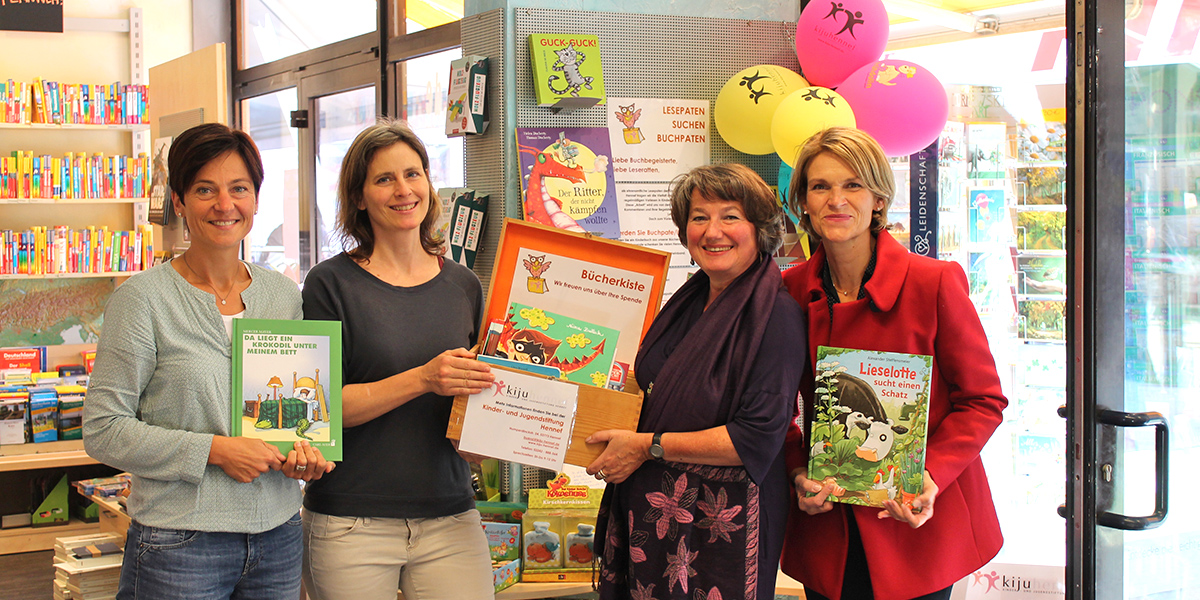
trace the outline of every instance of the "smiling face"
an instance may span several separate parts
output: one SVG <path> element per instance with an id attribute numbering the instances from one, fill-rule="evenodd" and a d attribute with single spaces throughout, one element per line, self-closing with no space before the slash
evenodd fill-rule
<path id="1" fill-rule="evenodd" d="M 824 243 L 857 245 L 862 242 L 869 242 L 873 211 L 883 209 L 885 201 L 876 197 L 847 163 L 830 153 L 823 152 L 812 159 L 807 169 L 807 186 L 803 208 L 808 214 L 814 230 Z"/>
<path id="2" fill-rule="evenodd" d="M 192 184 L 185 191 L 183 200 L 173 193 L 173 206 L 186 220 L 191 240 L 191 247 L 211 249 L 236 247 L 251 230 L 257 202 L 253 181 L 244 161 L 238 153 L 231 151 L 218 156 L 204 165 L 198 172 Z"/>
<path id="3" fill-rule="evenodd" d="M 758 255 L 757 234 L 755 227 L 747 218 L 741 204 L 733 201 L 712 200 L 695 190 L 691 197 L 686 233 L 687 245 L 690 255 L 696 263 L 710 278 L 713 286 L 722 289 L 754 263 Z"/>
<path id="4" fill-rule="evenodd" d="M 376 151 L 369 165 L 358 208 L 367 211 L 372 225 L 377 235 L 387 231 L 410 231 L 417 232 L 430 207 L 431 186 L 418 153 L 405 143 L 397 143 Z"/>

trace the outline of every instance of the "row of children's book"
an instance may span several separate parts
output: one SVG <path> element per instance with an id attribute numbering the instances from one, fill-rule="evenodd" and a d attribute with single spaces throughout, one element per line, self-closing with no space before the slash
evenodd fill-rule
<path id="1" fill-rule="evenodd" d="M 144 152 L 138 156 L 107 156 L 102 153 L 68 153 L 62 157 L 35 155 L 30 151 L 17 150 L 7 157 L 0 157 L 0 200 L 32 200 L 142 198 L 149 197 L 151 181 L 150 160 Z"/>
<path id="2" fill-rule="evenodd" d="M 46 442 L 64 440 L 81 439 L 82 412 L 89 367 L 94 359 L 94 351 L 85 351 L 81 356 L 84 362 L 77 365 L 60 365 L 53 371 L 47 371 L 47 352 L 44 346 L 16 348 L 0 348 L 0 445 Z"/>
<path id="3" fill-rule="evenodd" d="M 9 79 L 0 83 L 0 100 L 3 104 L 3 109 L 0 113 L 4 123 L 80 124 L 101 125 L 128 125 L 149 123 L 147 108 L 148 87 L 144 85 L 123 85 L 119 82 L 111 84 L 67 84 L 35 78 L 31 83 Z"/>
<path id="4" fill-rule="evenodd" d="M 0 386 L 0 445 L 47 442 L 82 439 L 82 418 L 86 387 L 77 383 L 62 385 Z M 76 378 L 58 378 L 76 381 Z"/>
<path id="5" fill-rule="evenodd" d="M 106 227 L 89 226 L 85 229 L 73 229 L 66 226 L 36 226 L 22 231 L 0 230 L 0 275 L 34 275 L 120 273 L 137 272 L 149 267 L 153 259 L 153 232 L 151 224 L 143 224 L 130 231 L 111 231 Z"/>

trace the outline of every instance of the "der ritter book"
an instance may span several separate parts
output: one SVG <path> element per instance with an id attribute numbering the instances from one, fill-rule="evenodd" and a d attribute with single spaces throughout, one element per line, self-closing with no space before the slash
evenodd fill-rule
<path id="1" fill-rule="evenodd" d="M 341 325 L 338 321 L 235 319 L 233 325 L 232 435 L 257 438 L 276 446 L 286 455 L 297 441 L 307 440 L 329 460 L 342 460 L 342 352 Z"/>
<path id="2" fill-rule="evenodd" d="M 933 360 L 931 356 L 820 346 L 817 351 L 815 382 L 815 410 L 810 438 L 809 478 L 818 481 L 834 478 L 837 487 L 828 500 L 852 504 L 881 507 L 888 498 L 911 507 L 911 502 L 922 491 L 927 431 L 927 422 Z"/>

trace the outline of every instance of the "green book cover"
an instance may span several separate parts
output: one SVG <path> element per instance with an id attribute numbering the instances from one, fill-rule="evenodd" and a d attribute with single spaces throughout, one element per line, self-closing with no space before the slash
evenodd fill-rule
<path id="1" fill-rule="evenodd" d="M 620 331 L 518 303 L 511 303 L 499 339 L 496 356 L 560 369 L 562 379 L 582 384 L 605 388 L 610 374 Z"/>
<path id="2" fill-rule="evenodd" d="M 819 346 L 817 350 L 815 377 L 815 407 L 810 439 L 809 478 L 820 482 L 832 478 L 838 486 L 828 500 L 852 504 L 881 507 L 888 498 L 908 505 L 922 490 L 927 432 L 927 422 L 933 360 L 931 356 Z"/>
<path id="3" fill-rule="evenodd" d="M 573 34 L 530 34 L 529 39 L 529 52 L 532 64 L 534 92 L 539 106 L 547 106 L 562 110 L 578 109 L 605 103 L 604 84 L 599 44 L 597 35 Z"/>
<path id="4" fill-rule="evenodd" d="M 341 323 L 337 321 L 234 319 L 232 342 L 232 435 L 258 438 L 277 446 L 286 456 L 296 441 L 307 440 L 329 460 L 342 460 L 342 354 Z"/>

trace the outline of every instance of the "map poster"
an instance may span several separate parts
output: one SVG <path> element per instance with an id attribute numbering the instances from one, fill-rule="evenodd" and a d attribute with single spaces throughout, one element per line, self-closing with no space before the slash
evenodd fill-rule
<path id="1" fill-rule="evenodd" d="M 595 127 L 558 127 L 554 128 L 517 128 L 516 133 L 523 197 L 523 216 L 526 220 L 570 231 L 585 232 L 609 239 L 618 239 L 621 230 L 612 167 L 610 163 L 611 153 L 607 129 Z"/>
<path id="2" fill-rule="evenodd" d="M 297 441 L 307 440 L 329 460 L 342 460 L 342 421 L 341 398 L 342 381 L 341 324 L 335 321 L 247 319 L 233 320 L 232 353 L 232 420 L 231 435 L 257 438 L 275 446 L 286 455 Z"/>
<path id="3" fill-rule="evenodd" d="M 562 470 L 574 423 L 579 387 L 573 384 L 507 370 L 495 370 L 496 378 L 492 387 L 468 397 L 459 445 L 461 451 L 487 456 L 556 471 Z"/>
<path id="4" fill-rule="evenodd" d="M 698 269 L 690 263 L 690 256 L 679 240 L 678 229 L 670 218 L 669 182 L 694 168 L 710 164 L 711 110 L 708 100 L 629 98 L 609 98 L 607 116 L 621 226 L 621 241 L 671 252 L 672 256 L 664 300 Z"/>
<path id="5" fill-rule="evenodd" d="M 113 278 L 53 278 L 49 279 L 12 279 L 0 281 L 0 315 L 4 315 L 3 327 L 0 327 L 0 347 L 41 346 L 94 343 L 98 341 L 103 321 L 104 308 L 115 287 Z"/>

